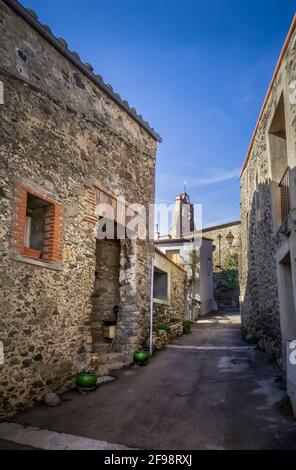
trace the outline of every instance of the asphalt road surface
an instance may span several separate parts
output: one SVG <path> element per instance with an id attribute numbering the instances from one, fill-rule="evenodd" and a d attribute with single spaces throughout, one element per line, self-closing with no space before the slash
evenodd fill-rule
<path id="1" fill-rule="evenodd" d="M 77 447 L 92 446 L 102 441 L 113 446 L 122 445 L 132 448 L 166 450 L 209 449 L 296 449 L 296 422 L 291 416 L 283 414 L 278 403 L 286 393 L 281 372 L 266 354 L 243 342 L 240 331 L 239 316 L 234 315 L 227 317 L 211 317 L 200 322 L 194 329 L 193 334 L 176 339 L 170 346 L 156 354 L 146 367 L 132 367 L 114 373 L 115 381 L 102 385 L 95 391 L 88 394 L 80 394 L 74 391 L 65 394 L 63 404 L 53 409 L 40 405 L 19 414 L 15 419 L 16 423 L 49 431 L 51 444 L 59 448 L 59 433 L 64 433 L 64 440 L 69 435 Z M 43 441 L 29 435 L 30 428 L 20 428 L 19 438 L 15 442 L 30 447 L 44 447 Z M 1 449 L 4 441 L 0 441 Z"/>

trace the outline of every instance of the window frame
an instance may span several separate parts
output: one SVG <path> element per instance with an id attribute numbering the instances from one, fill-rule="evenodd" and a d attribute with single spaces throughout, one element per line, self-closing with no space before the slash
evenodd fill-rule
<path id="1" fill-rule="evenodd" d="M 11 249 L 22 258 L 31 259 L 43 263 L 54 263 L 63 261 L 63 229 L 64 207 L 61 203 L 43 194 L 25 186 L 18 184 L 16 190 L 14 213 L 12 225 L 11 242 Z M 44 248 L 42 252 L 26 247 L 25 239 L 26 231 L 27 213 L 28 195 L 34 196 L 49 204 L 45 222 L 44 241 Z"/>
<path id="2" fill-rule="evenodd" d="M 165 271 L 157 266 L 154 266 L 154 273 L 153 280 L 154 278 L 153 293 L 153 299 L 154 303 L 169 304 L 170 302 L 170 276 L 168 271 Z M 158 274 L 161 276 L 165 276 L 166 282 L 166 298 L 163 298 L 155 297 L 155 286 L 156 274 Z"/>

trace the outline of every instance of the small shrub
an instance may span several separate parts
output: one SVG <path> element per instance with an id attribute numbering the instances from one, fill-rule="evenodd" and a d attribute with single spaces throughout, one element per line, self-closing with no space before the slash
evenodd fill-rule
<path id="1" fill-rule="evenodd" d="M 166 331 L 167 334 L 169 334 L 171 333 L 171 329 L 169 324 L 167 323 L 162 323 L 154 325 L 154 329 L 153 327 L 155 333 L 156 333 L 160 331 Z"/>
<path id="2" fill-rule="evenodd" d="M 187 321 L 183 321 L 183 333 L 186 334 L 190 334 L 192 331 L 192 323 L 190 321 L 186 320 Z"/>
<path id="3" fill-rule="evenodd" d="M 239 267 L 239 263 L 238 254 L 231 254 L 226 258 L 223 264 L 222 269 L 222 270 L 219 277 L 220 279 L 220 285 L 225 288 L 228 289 L 233 289 L 237 288 L 239 284 L 238 279 Z"/>

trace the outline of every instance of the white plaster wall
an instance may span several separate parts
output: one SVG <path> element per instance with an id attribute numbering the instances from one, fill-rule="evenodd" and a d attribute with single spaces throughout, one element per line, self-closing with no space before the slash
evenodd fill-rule
<path id="1" fill-rule="evenodd" d="M 212 249 L 212 241 L 203 239 L 202 245 L 199 252 L 200 260 L 196 275 L 196 279 L 194 284 L 192 287 L 192 292 L 188 292 L 188 299 L 192 294 L 192 298 L 201 302 L 200 315 L 205 315 L 211 311 L 216 309 L 216 305 L 214 300 L 213 285 Z M 190 249 L 192 245 L 191 243 L 176 242 L 177 243 L 172 243 L 157 245 L 158 249 L 165 253 L 170 250 L 180 250 L 180 256 L 186 263 L 190 258 Z M 197 311 L 193 313 L 196 318 L 198 313 Z"/>
<path id="2" fill-rule="evenodd" d="M 208 240 L 203 239 L 202 244 L 200 251 L 200 299 L 202 303 L 201 308 L 201 315 L 204 315 L 213 310 L 217 308 L 215 304 L 213 290 L 213 274 L 212 251 L 212 242 Z"/>

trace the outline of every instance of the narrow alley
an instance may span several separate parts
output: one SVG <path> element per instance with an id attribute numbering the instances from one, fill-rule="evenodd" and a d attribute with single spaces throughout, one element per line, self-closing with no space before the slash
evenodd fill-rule
<path id="1" fill-rule="evenodd" d="M 95 465 L 188 465 L 202 465 L 200 451 L 296 450 L 296 25 L 295 2 L 250 2 L 207 2 L 171 0 L 70 2 L 26 0 L 0 0 L 0 450 L 95 450 Z"/>
<path id="2" fill-rule="evenodd" d="M 13 440 L 15 445 L 54 449 L 77 449 L 82 448 L 105 449 L 120 449 L 124 446 L 131 449 L 219 449 L 296 449 L 296 424 L 292 417 L 284 414 L 279 405 L 286 393 L 281 371 L 271 360 L 269 356 L 243 341 L 241 337 L 239 315 L 234 314 L 226 316 L 210 316 L 199 321 L 192 334 L 178 339 L 154 356 L 147 367 L 129 367 L 113 374 L 116 380 L 102 385 L 94 392 L 84 395 L 74 391 L 64 394 L 62 405 L 53 409 L 40 405 L 19 414 L 13 423 L 0 424 L 0 439 Z M 39 431 L 30 427 L 43 429 Z"/>

